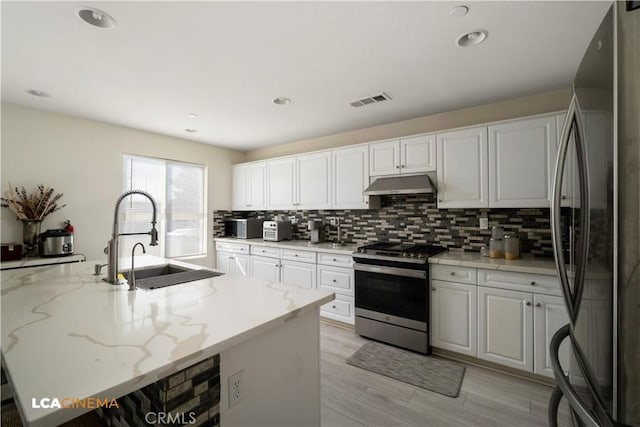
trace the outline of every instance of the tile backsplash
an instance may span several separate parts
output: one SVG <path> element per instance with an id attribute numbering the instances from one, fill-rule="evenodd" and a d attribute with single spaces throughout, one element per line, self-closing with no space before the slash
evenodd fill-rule
<path id="1" fill-rule="evenodd" d="M 479 251 L 484 244 L 488 246 L 491 230 L 479 230 L 479 218 L 487 216 L 490 226 L 503 226 L 506 232 L 517 233 L 521 240 L 521 252 L 550 257 L 553 253 L 550 228 L 549 209 L 534 208 L 530 209 L 437 209 L 434 195 L 400 195 L 383 197 L 381 209 L 363 210 L 313 210 L 241 212 L 237 211 L 214 211 L 214 237 L 224 237 L 224 220 L 232 218 L 256 218 L 270 219 L 295 217 L 297 221 L 293 226 L 293 239 L 309 239 L 307 220 L 320 220 L 325 224 L 324 235 L 326 241 L 337 241 L 337 228 L 329 225 L 329 218 L 338 217 L 341 222 L 343 241 L 360 244 L 377 241 L 406 242 L 438 244 L 451 250 L 466 251 Z"/>

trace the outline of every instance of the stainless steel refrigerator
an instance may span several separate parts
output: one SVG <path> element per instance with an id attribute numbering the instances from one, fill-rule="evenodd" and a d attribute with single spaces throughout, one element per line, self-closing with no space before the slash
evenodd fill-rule
<path id="1" fill-rule="evenodd" d="M 640 426 L 640 181 L 639 177 L 640 161 L 640 9 L 636 8 L 639 2 L 613 2 L 589 45 L 574 80 L 572 98 L 562 129 L 556 165 L 551 214 L 552 237 L 556 264 L 563 290 L 563 296 L 569 323 L 555 334 L 550 345 L 550 356 L 558 385 L 552 394 L 549 407 L 549 423 L 556 426 L 559 401 L 564 397 L 569 402 L 571 421 L 574 425 L 600 426 L 621 425 Z"/>

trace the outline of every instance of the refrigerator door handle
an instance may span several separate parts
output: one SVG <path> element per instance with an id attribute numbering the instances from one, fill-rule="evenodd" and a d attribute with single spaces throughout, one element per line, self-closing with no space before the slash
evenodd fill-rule
<path id="1" fill-rule="evenodd" d="M 574 126 L 574 121 L 577 99 L 574 93 L 571 100 L 563 125 L 556 160 L 552 193 L 551 207 L 550 211 L 551 221 L 552 240 L 555 262 L 561 284 L 565 308 L 568 314 L 569 319 L 574 323 L 575 315 L 574 304 L 563 255 L 561 224 L 561 196 L 565 162 L 570 141 L 571 132 Z"/>
<path id="2" fill-rule="evenodd" d="M 582 112 L 577 98 L 575 98 L 575 105 L 574 120 L 576 124 L 576 130 L 575 135 L 578 172 L 580 188 L 580 207 L 579 230 L 578 234 L 579 240 L 577 246 L 576 259 L 573 300 L 574 317 L 571 325 L 575 325 L 581 304 L 585 281 L 585 274 L 587 267 L 590 233 L 590 213 L 591 209 L 590 198 L 590 188 L 587 157 L 587 151 L 585 134 L 585 129 L 582 118 Z"/>
<path id="3" fill-rule="evenodd" d="M 587 427 L 600 427 L 600 425 L 592 412 L 586 406 L 573 387 L 564 373 L 558 357 L 560 346 L 563 340 L 570 335 L 570 325 L 568 324 L 558 330 L 551 339 L 550 348 L 550 358 L 554 376 L 557 382 L 557 386 L 552 395 L 550 400 L 548 416 L 550 426 L 557 426 L 557 411 L 560 398 L 564 396 L 567 400 L 572 411 Z M 561 390 L 558 393 L 557 389 Z"/>

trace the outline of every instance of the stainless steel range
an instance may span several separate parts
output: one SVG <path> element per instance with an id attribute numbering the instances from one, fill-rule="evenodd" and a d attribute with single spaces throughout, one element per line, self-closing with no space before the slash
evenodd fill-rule
<path id="1" fill-rule="evenodd" d="M 355 316 L 356 334 L 426 354 L 430 353 L 428 332 L 429 314 L 429 271 L 428 258 L 446 249 L 441 247 L 429 245 L 399 244 L 386 242 L 380 242 L 359 247 L 353 254 L 355 274 Z"/>

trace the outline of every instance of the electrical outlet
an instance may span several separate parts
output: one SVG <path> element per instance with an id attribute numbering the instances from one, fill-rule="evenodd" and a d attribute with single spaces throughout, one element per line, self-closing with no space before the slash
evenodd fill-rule
<path id="1" fill-rule="evenodd" d="M 240 370 L 228 378 L 229 408 L 233 407 L 241 401 L 242 401 L 244 397 L 243 382 L 242 378 L 243 370 Z"/>
<path id="2" fill-rule="evenodd" d="M 335 217 L 331 217 L 330 219 L 329 217 L 330 225 L 332 226 L 336 226 L 336 219 Z"/>
<path id="3" fill-rule="evenodd" d="M 481 218 L 483 217 L 479 218 L 479 222 L 480 224 L 479 228 L 482 229 L 488 229 L 488 218 Z"/>

